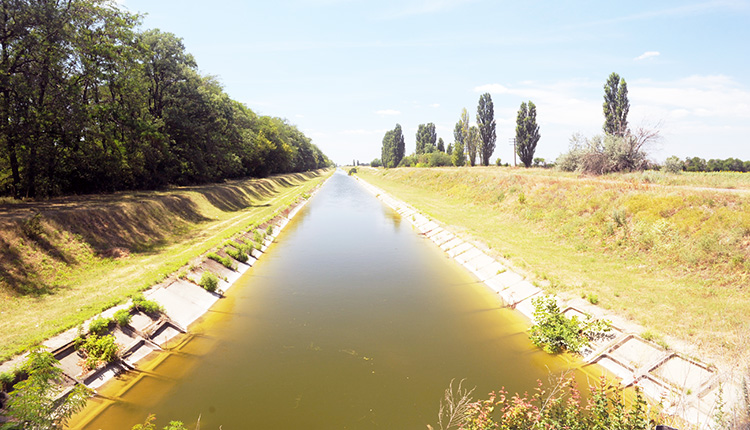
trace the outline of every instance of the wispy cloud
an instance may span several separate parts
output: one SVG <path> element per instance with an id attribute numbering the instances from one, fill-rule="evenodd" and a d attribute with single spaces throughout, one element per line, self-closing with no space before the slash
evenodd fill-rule
<path id="1" fill-rule="evenodd" d="M 392 109 L 386 109 L 382 110 L 379 110 L 375 112 L 376 114 L 386 116 L 391 116 L 400 115 L 401 113 L 400 111 Z"/>
<path id="2" fill-rule="evenodd" d="M 650 58 L 654 58 L 660 56 L 660 52 L 656 51 L 647 51 L 635 58 L 636 61 L 640 61 L 645 60 Z"/>

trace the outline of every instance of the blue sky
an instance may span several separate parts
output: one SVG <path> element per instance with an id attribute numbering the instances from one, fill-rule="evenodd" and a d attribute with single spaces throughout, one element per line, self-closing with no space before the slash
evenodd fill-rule
<path id="1" fill-rule="evenodd" d="M 570 136 L 576 132 L 589 136 L 601 133 L 603 85 L 610 73 L 616 72 L 627 81 L 631 106 L 629 120 L 631 127 L 659 127 L 663 139 L 649 149 L 653 159 L 661 162 L 670 155 L 750 159 L 750 0 L 722 1 L 640 1 L 618 2 L 584 1 L 417 0 L 278 0 L 272 1 L 118 0 L 128 10 L 145 14 L 142 28 L 158 28 L 181 37 L 203 73 L 218 76 L 228 94 L 260 114 L 283 117 L 299 127 L 335 162 L 368 161 L 380 156 L 381 137 L 398 122 L 403 126 L 408 153 L 413 152 L 418 124 L 433 122 L 447 146 L 463 107 L 474 117 L 480 94 L 491 92 L 497 123 L 497 146 L 493 157 L 512 162 L 513 152 L 508 140 L 515 135 L 515 117 L 522 100 L 536 103 L 541 135 L 536 156 L 552 160 L 567 149 Z"/>

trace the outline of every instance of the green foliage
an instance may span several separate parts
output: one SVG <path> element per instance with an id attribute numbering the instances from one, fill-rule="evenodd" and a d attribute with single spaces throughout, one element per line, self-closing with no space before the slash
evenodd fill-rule
<path id="1" fill-rule="evenodd" d="M 257 228 L 254 232 L 254 242 L 260 246 L 263 244 L 264 238 L 264 234 L 261 230 L 257 230 Z"/>
<path id="2" fill-rule="evenodd" d="M 227 247 L 223 250 L 231 257 L 238 261 L 243 262 L 247 262 L 249 258 L 247 254 L 241 250 L 233 247 Z"/>
<path id="3" fill-rule="evenodd" d="M 376 158 L 372 160 L 370 164 L 371 167 L 380 167 L 383 165 L 381 159 L 377 158 Z"/>
<path id="4" fill-rule="evenodd" d="M 415 153 L 416 155 L 435 152 L 436 148 L 436 144 L 437 136 L 434 122 L 426 124 L 419 124 L 416 136 L 416 146 Z"/>
<path id="5" fill-rule="evenodd" d="M 436 151 L 429 154 L 428 165 L 430 167 L 452 166 L 451 156 L 443 152 L 439 151 Z"/>
<path id="6" fill-rule="evenodd" d="M 357 168 L 355 167 L 349 168 L 348 175 L 351 176 L 357 173 Z"/>
<path id="7" fill-rule="evenodd" d="M 62 389 L 57 383 L 62 378 L 62 370 L 58 367 L 59 363 L 51 353 L 38 348 L 30 351 L 29 356 L 24 367 L 27 376 L 25 380 L 18 382 L 10 394 L 7 404 L 6 415 L 11 421 L 0 427 L 4 430 L 11 429 L 32 429 L 37 430 L 62 429 L 69 418 L 84 407 L 90 392 L 84 385 L 77 385 L 70 394 L 60 400 L 56 399 Z"/>
<path id="8" fill-rule="evenodd" d="M 522 102 L 517 115 L 516 128 L 516 147 L 517 153 L 526 168 L 531 167 L 534 157 L 537 144 L 540 138 L 539 129 L 536 120 L 536 108 L 533 102 L 529 101 L 527 106 L 526 102 Z"/>
<path id="9" fill-rule="evenodd" d="M 458 429 L 475 430 L 548 429 L 588 430 L 593 429 L 642 430 L 655 429 L 657 416 L 653 412 L 637 387 L 634 401 L 625 401 L 622 388 L 618 385 L 609 385 L 602 376 L 598 385 L 590 387 L 591 397 L 586 403 L 582 402 L 580 393 L 573 378 L 561 377 L 554 385 L 546 387 L 540 382 L 531 396 L 516 394 L 512 396 L 504 389 L 491 393 L 487 399 L 469 403 L 465 409 L 465 414 L 457 425 Z"/>
<path id="10" fill-rule="evenodd" d="M 618 74 L 613 72 L 608 78 L 604 86 L 604 99 L 603 108 L 605 119 L 603 127 L 605 134 L 621 137 L 624 137 L 628 132 L 627 116 L 629 111 L 628 91 L 626 82 Z"/>
<path id="11" fill-rule="evenodd" d="M 535 323 L 529 330 L 529 336 L 533 343 L 541 348 L 546 352 L 553 354 L 568 351 L 576 353 L 589 344 L 592 336 L 598 333 L 610 330 L 609 322 L 601 320 L 593 320 L 588 315 L 585 320 L 581 322 L 576 315 L 569 319 L 562 313 L 553 297 L 540 297 L 532 300 L 535 309 L 533 314 Z"/>
<path id="12" fill-rule="evenodd" d="M 113 335 L 98 336 L 94 334 L 89 334 L 79 346 L 79 350 L 84 354 L 87 368 L 94 369 L 103 363 L 109 363 L 118 359 L 119 348 Z"/>
<path id="13" fill-rule="evenodd" d="M 0 94 L 0 111 L 5 119 L 0 131 L 0 195 L 34 197 L 160 187 L 169 184 L 199 183 L 248 176 L 265 176 L 276 173 L 307 171 L 329 166 L 331 161 L 296 127 L 281 118 L 261 117 L 227 95 L 216 78 L 201 75 L 195 59 L 187 52 L 181 39 L 173 34 L 154 30 L 139 31 L 140 16 L 101 0 L 73 0 L 64 2 L 23 2 L 3 3 L 2 11 L 12 23 L 3 39 L 3 53 L 9 60 L 0 64 Z"/>
<path id="14" fill-rule="evenodd" d="M 6 372 L 0 372 L 0 391 L 10 391 L 10 390 L 14 383 L 16 378 L 16 371 L 8 371 Z"/>
<path id="15" fill-rule="evenodd" d="M 113 318 L 117 325 L 121 327 L 125 327 L 130 323 L 132 316 L 130 309 L 120 309 L 114 313 Z"/>
<path id="16" fill-rule="evenodd" d="M 647 143 L 658 138 L 658 132 L 639 129 L 638 134 L 628 134 L 624 136 L 608 135 L 603 136 L 598 135 L 589 139 L 579 134 L 575 134 L 571 137 L 569 151 L 560 155 L 555 163 L 558 169 L 565 171 L 575 171 L 583 173 L 600 175 L 615 172 L 639 170 L 645 170 L 649 165 L 647 154 L 642 147 Z"/>
<path id="17" fill-rule="evenodd" d="M 678 173 L 683 170 L 684 164 L 677 156 L 669 156 L 665 161 L 663 168 L 666 171 L 670 173 Z"/>
<path id="18" fill-rule="evenodd" d="M 388 168 L 397 167 L 401 161 L 405 154 L 405 142 L 402 130 L 400 124 L 396 124 L 395 128 L 386 132 L 382 142 L 381 155 L 381 160 L 384 167 Z"/>
<path id="19" fill-rule="evenodd" d="M 108 332 L 113 321 L 109 319 L 101 317 L 98 317 L 90 322 L 88 329 L 91 334 L 98 336 L 104 335 Z"/>
<path id="20" fill-rule="evenodd" d="M 163 312 L 163 307 L 156 302 L 151 300 L 147 300 L 141 292 L 132 297 L 133 304 L 130 308 L 147 314 L 153 316 L 157 315 Z"/>
<path id="21" fill-rule="evenodd" d="M 154 422 L 156 418 L 154 414 L 150 414 L 146 419 L 143 424 L 138 424 L 132 427 L 132 430 L 157 430 Z M 179 421 L 171 421 L 168 425 L 163 428 L 163 430 L 187 430 L 183 423 Z"/>
<path id="22" fill-rule="evenodd" d="M 494 107 L 490 93 L 485 93 L 480 96 L 478 104 L 476 120 L 478 125 L 478 132 L 479 138 L 477 142 L 477 149 L 480 159 L 481 165 L 488 166 L 490 162 L 490 158 L 495 150 L 496 134 L 496 121 L 494 118 Z M 470 161 L 473 157 L 470 151 Z"/>
<path id="23" fill-rule="evenodd" d="M 502 166 L 502 163 L 501 158 L 498 157 L 496 160 L 496 166 Z"/>
<path id="24" fill-rule="evenodd" d="M 219 281 L 217 276 L 213 273 L 208 271 L 204 271 L 202 275 L 200 280 L 199 285 L 209 292 L 214 292 L 217 290 Z"/>
<path id="25" fill-rule="evenodd" d="M 218 262 L 229 269 L 234 270 L 234 266 L 230 258 L 221 256 L 215 253 L 208 253 L 207 258 L 211 259 Z"/>
<path id="26" fill-rule="evenodd" d="M 266 235 L 270 235 L 269 236 L 273 234 L 274 229 L 272 224 L 269 224 L 266 229 Z"/>

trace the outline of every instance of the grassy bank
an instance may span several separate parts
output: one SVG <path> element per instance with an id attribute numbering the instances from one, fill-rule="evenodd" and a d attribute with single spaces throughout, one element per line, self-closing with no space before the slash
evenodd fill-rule
<path id="1" fill-rule="evenodd" d="M 50 336 L 76 325 L 99 312 L 156 283 L 231 236 L 269 219 L 326 179 L 333 171 L 283 175 L 264 179 L 236 181 L 205 186 L 180 188 L 159 192 L 144 192 L 68 198 L 36 203 L 5 204 L 0 207 L 0 300 L 3 304 L 0 310 L 0 361 Z"/>
<path id="2" fill-rule="evenodd" d="M 750 329 L 750 237 L 750 195 L 744 191 L 733 191 L 731 174 L 721 178 L 679 174 L 677 178 L 660 177 L 657 182 L 645 176 L 629 175 L 588 178 L 538 169 L 490 168 L 389 169 L 360 169 L 359 176 L 439 220 L 488 245 L 491 252 L 510 261 L 546 290 L 557 294 L 589 297 L 603 307 L 641 324 L 649 331 L 647 337 L 662 336 L 666 343 L 684 341 L 694 346 L 706 357 L 719 359 L 738 358 L 747 352 Z M 724 183 L 724 190 L 705 189 L 709 183 Z M 734 188 L 743 188 L 744 175 Z M 665 185 L 671 181 L 681 186 Z"/>

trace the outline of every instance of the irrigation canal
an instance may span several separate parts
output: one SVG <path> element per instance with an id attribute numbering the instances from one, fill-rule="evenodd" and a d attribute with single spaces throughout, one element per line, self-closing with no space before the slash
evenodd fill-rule
<path id="1" fill-rule="evenodd" d="M 289 223 L 269 252 L 238 280 L 228 293 L 178 344 L 99 390 L 103 397 L 91 401 L 88 412 L 97 411 L 96 417 L 85 424 L 89 429 L 128 429 L 156 413 L 158 429 L 171 420 L 180 420 L 193 429 L 199 417 L 201 429 L 417 429 L 436 424 L 439 401 L 452 379 L 465 379 L 464 386 L 476 387 L 475 398 L 502 387 L 511 392 L 533 391 L 539 381 L 581 364 L 571 358 L 550 356 L 532 346 L 525 333 L 527 323 L 512 310 L 502 308 L 498 297 L 430 242 L 417 234 L 401 217 L 364 190 L 355 180 L 338 171 L 300 213 Z M 584 386 L 587 376 L 579 371 L 576 376 Z"/>

